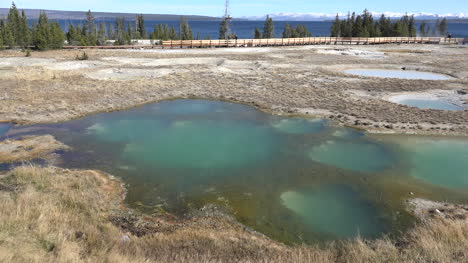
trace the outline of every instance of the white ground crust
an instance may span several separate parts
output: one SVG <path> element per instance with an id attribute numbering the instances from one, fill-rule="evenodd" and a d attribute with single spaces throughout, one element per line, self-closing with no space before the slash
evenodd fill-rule
<path id="1" fill-rule="evenodd" d="M 123 64 L 127 64 L 134 65 L 151 67 L 166 66 L 193 65 L 216 65 L 223 62 L 226 59 L 218 58 L 206 58 L 202 57 L 186 58 L 179 58 L 159 59 L 139 58 L 117 57 L 106 57 L 101 59 L 107 61 L 112 61 L 117 62 Z"/>
<path id="2" fill-rule="evenodd" d="M 178 73 L 187 71 L 186 70 L 176 69 L 178 70 L 172 69 L 165 69 L 167 68 L 159 69 L 144 69 L 116 68 L 112 68 L 110 69 L 104 69 L 89 73 L 86 74 L 86 76 L 93 79 L 102 80 L 118 80 L 122 81 L 127 80 L 133 80 L 141 78 L 156 78 L 164 76 L 175 73 L 177 71 Z"/>
<path id="3" fill-rule="evenodd" d="M 353 56 L 365 58 L 374 58 L 376 59 L 385 58 L 386 56 L 383 52 L 371 51 L 362 50 L 354 49 L 317 49 L 317 53 L 321 54 L 340 55 L 349 56 Z"/>
<path id="4" fill-rule="evenodd" d="M 38 58 L 24 57 L 9 57 L 5 58 L 1 58 L 0 63 L 0 68 L 3 67 L 15 67 L 34 66 L 38 66 L 49 65 L 55 62 L 57 60 L 53 59 Z"/>
<path id="5" fill-rule="evenodd" d="M 56 70 L 74 70 L 83 69 L 94 68 L 99 67 L 104 65 L 108 65 L 109 64 L 104 62 L 98 61 L 66 61 L 62 62 L 58 62 L 45 66 L 47 69 Z"/>

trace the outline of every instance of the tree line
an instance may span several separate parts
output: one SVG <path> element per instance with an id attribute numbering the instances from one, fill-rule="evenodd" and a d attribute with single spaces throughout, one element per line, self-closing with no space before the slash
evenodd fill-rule
<path id="1" fill-rule="evenodd" d="M 107 45 L 109 40 L 115 40 L 113 45 L 124 45 L 131 44 L 132 40 L 144 39 L 163 40 L 190 40 L 194 38 L 192 30 L 185 18 L 181 17 L 178 30 L 175 27 L 171 27 L 167 24 L 160 24 L 155 26 L 153 32 L 147 33 L 143 15 L 137 15 L 135 21 L 126 21 L 125 18 L 117 18 L 114 23 L 107 23 L 101 22 L 97 25 L 96 20 L 91 11 L 88 11 L 83 25 L 76 25 L 70 24 L 66 33 L 62 29 L 57 21 L 50 21 L 45 12 L 41 12 L 37 21 L 33 22 L 32 26 L 29 26 L 27 18 L 24 11 L 20 12 L 14 2 L 9 11 L 6 19 L 0 19 L 0 48 L 8 47 L 33 48 L 41 50 L 62 48 L 66 40 L 69 45 L 92 46 Z M 199 33 L 196 38 L 201 38 Z"/>
<path id="2" fill-rule="evenodd" d="M 20 13 L 15 4 L 13 3 L 5 20 L 0 20 L 0 49 L 6 46 L 11 47 L 15 47 L 28 48 L 32 46 L 39 50 L 50 49 L 57 49 L 63 47 L 65 36 L 59 24 L 53 21 L 49 21 L 45 13 L 41 11 L 38 21 L 30 27 L 24 11 Z"/>
<path id="3" fill-rule="evenodd" d="M 366 9 L 361 15 L 356 15 L 356 13 L 348 14 L 346 19 L 341 20 L 338 14 L 331 26 L 331 36 L 334 37 L 414 37 L 418 36 L 416 28 L 414 15 L 410 16 L 406 14 L 399 19 L 393 20 L 382 14 L 379 19 L 374 19 L 373 15 Z M 420 25 L 420 36 L 447 36 L 447 20 L 445 18 L 441 20 L 437 20 L 435 27 L 431 29 L 428 23 L 424 22 Z"/>
<path id="4" fill-rule="evenodd" d="M 285 38 L 298 38 L 311 37 L 312 33 L 308 30 L 306 26 L 298 24 L 294 27 L 287 23 L 286 23 L 283 30 L 282 37 Z M 275 38 L 275 28 L 274 23 L 272 18 L 267 15 L 262 32 L 260 28 L 255 28 L 254 33 L 254 39 L 260 39 Z"/>
<path id="5" fill-rule="evenodd" d="M 107 45 L 111 39 L 114 45 L 123 45 L 132 44 L 132 40 L 144 39 L 159 40 L 193 40 L 194 36 L 191 28 L 185 18 L 181 17 L 178 28 L 164 24 L 155 25 L 153 32 L 147 33 L 145 25 L 144 15 L 137 15 L 135 21 L 127 21 L 123 18 L 117 18 L 114 23 L 107 23 L 101 22 L 97 25 L 96 20 L 91 11 L 87 12 L 86 19 L 82 25 L 69 25 L 67 32 L 63 32 L 58 22 L 49 20 L 45 12 L 41 12 L 38 20 L 29 25 L 24 11 L 20 12 L 13 2 L 6 19 L 0 19 L 0 48 L 6 47 L 16 47 L 27 48 L 32 47 L 39 50 L 62 48 L 66 40 L 69 45 L 92 46 Z M 331 37 L 413 37 L 417 36 L 414 16 L 405 15 L 396 21 L 382 15 L 379 19 L 374 19 L 372 14 L 367 9 L 361 14 L 348 14 L 347 18 L 342 20 L 337 16 L 331 27 Z M 419 36 L 447 36 L 447 19 L 437 20 L 433 28 L 426 22 L 421 23 L 419 30 Z M 304 25 L 292 26 L 286 22 L 282 35 L 283 38 L 294 38 L 311 37 L 312 35 Z M 255 39 L 275 38 L 275 26 L 272 18 L 267 16 L 262 29 L 256 27 L 253 33 Z M 230 32 L 228 27 L 231 17 L 223 20 L 220 25 L 219 34 L 219 39 L 237 39 L 236 35 Z M 194 39 L 200 39 L 199 33 Z"/>

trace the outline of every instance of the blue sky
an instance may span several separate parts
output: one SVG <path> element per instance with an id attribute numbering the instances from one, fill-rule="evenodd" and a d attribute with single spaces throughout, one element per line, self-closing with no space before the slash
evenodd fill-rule
<path id="1" fill-rule="evenodd" d="M 315 0 L 231 0 L 231 12 L 234 17 L 247 16 L 257 16 L 269 14 L 285 12 L 296 13 L 331 13 L 353 11 L 362 11 L 365 7 L 374 12 L 378 12 L 417 13 L 422 12 L 442 14 L 449 13 L 468 13 L 468 0 L 388 0 L 384 1 L 374 0 L 323 0 L 319 1 Z M 21 8 L 53 9 L 58 10 L 85 10 L 117 12 L 147 13 L 183 14 L 187 15 L 192 14 L 216 16 L 223 15 L 224 0 L 120 0 L 81 0 L 77 1 L 55 0 L 16 0 L 15 3 Z M 0 0 L 0 7 L 9 7 L 12 0 Z"/>

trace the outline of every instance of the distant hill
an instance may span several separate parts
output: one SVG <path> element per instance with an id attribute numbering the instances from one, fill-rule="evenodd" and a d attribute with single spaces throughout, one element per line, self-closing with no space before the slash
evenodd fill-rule
<path id="1" fill-rule="evenodd" d="M 24 10 L 29 20 L 30 19 L 38 19 L 39 15 L 41 11 L 45 11 L 49 19 L 77 20 L 82 20 L 86 18 L 86 12 L 80 11 L 68 11 L 50 10 L 28 9 L 19 9 Z M 114 19 L 118 17 L 122 17 L 126 19 L 135 19 L 136 13 L 119 13 L 97 12 L 93 12 L 94 17 L 99 20 L 108 19 Z M 145 20 L 150 20 L 175 21 L 180 19 L 181 15 L 159 14 L 144 14 Z M 193 15 L 183 16 L 190 21 L 221 21 L 223 18 L 217 17 L 201 16 Z M 8 13 L 9 9 L 7 8 L 0 8 L 0 19 L 6 17 Z"/>
<path id="2" fill-rule="evenodd" d="M 335 19 L 336 14 L 316 13 L 278 13 L 268 15 L 275 20 L 280 21 L 330 21 Z M 444 17 L 453 22 L 464 22 L 468 21 L 468 13 L 444 14 L 418 13 L 408 13 L 408 15 L 414 15 L 415 19 L 421 21 L 423 20 L 428 21 L 434 21 L 440 18 L 444 18 Z M 400 13 L 384 12 L 384 15 L 392 19 L 400 19 L 406 13 Z M 252 16 L 250 17 L 242 17 L 251 20 L 264 20 L 266 16 Z M 381 13 L 375 12 L 371 12 L 374 17 L 380 17 Z M 340 18 L 346 18 L 347 13 L 339 13 Z"/>

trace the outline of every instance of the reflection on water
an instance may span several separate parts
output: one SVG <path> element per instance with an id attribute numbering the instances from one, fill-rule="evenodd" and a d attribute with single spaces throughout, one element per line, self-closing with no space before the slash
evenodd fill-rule
<path id="1" fill-rule="evenodd" d="M 288 243 L 313 242 L 353 237 L 357 234 L 366 237 L 375 237 L 382 233 L 395 233 L 412 223 L 412 219 L 404 210 L 404 200 L 410 191 L 421 197 L 449 200 L 468 200 L 466 191 L 452 190 L 447 183 L 466 186 L 466 147 L 452 147 L 440 140 L 440 147 L 413 144 L 413 137 L 389 138 L 371 137 L 355 130 L 339 127 L 322 120 L 292 119 L 263 113 L 245 105 L 203 100 L 176 100 L 157 103 L 125 111 L 99 114 L 59 124 L 12 128 L 16 135 L 49 133 L 72 147 L 73 151 L 62 153 L 65 167 L 100 169 L 122 178 L 128 189 L 126 203 L 147 213 L 169 212 L 181 215 L 211 202 L 227 209 L 241 222 L 269 236 Z M 440 177 L 442 173 L 452 179 Z M 453 156 L 442 163 L 446 156 Z M 434 155 L 426 155 L 432 151 Z"/>

